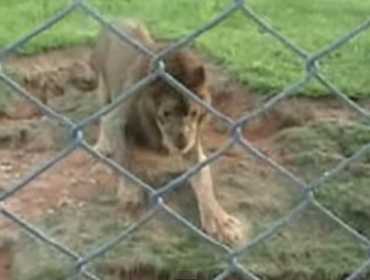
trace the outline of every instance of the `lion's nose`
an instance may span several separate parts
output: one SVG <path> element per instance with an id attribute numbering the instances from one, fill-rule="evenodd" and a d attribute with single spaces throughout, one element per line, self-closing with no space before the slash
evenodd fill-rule
<path id="1" fill-rule="evenodd" d="M 178 136 L 176 140 L 176 144 L 179 149 L 184 149 L 187 145 L 187 138 L 182 134 L 178 135 Z"/>

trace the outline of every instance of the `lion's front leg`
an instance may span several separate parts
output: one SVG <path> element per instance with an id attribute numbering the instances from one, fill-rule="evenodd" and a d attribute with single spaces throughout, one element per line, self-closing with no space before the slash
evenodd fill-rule
<path id="1" fill-rule="evenodd" d="M 219 240 L 226 243 L 235 243 L 241 240 L 243 235 L 240 221 L 236 218 L 228 213 L 219 203 L 215 196 L 210 167 L 207 165 L 198 172 L 191 180 L 191 184 L 196 196 L 200 213 L 201 224 L 205 231 Z M 193 163 L 198 163 L 206 159 L 206 158 L 199 140 L 191 156 Z"/>
<path id="2" fill-rule="evenodd" d="M 99 152 L 107 157 L 112 157 L 112 152 L 111 141 L 114 136 L 113 125 L 116 119 L 118 114 L 117 109 L 113 109 L 113 110 L 109 112 L 105 115 L 101 117 L 99 127 L 99 131 L 98 138 L 94 146 L 94 150 Z M 105 82 L 101 76 L 100 76 L 98 80 L 98 86 L 96 90 L 96 95 L 97 93 L 101 105 L 106 106 L 110 104 L 110 93 L 105 86 Z"/>
<path id="3" fill-rule="evenodd" d="M 129 180 L 121 176 L 118 183 L 117 190 L 117 197 L 119 202 L 125 209 L 132 210 L 138 210 L 142 207 L 144 200 L 143 191 L 140 186 L 132 184 Z"/>
<path id="4" fill-rule="evenodd" d="M 110 157 L 112 154 L 112 149 L 109 137 L 110 131 L 109 132 L 110 127 L 111 117 L 108 112 L 108 115 L 102 117 L 100 122 L 98 139 L 94 146 L 94 150 L 97 151 L 107 157 Z"/>
<path id="5" fill-rule="evenodd" d="M 102 117 L 100 122 L 99 129 L 98 139 L 97 140 L 93 147 L 94 151 L 95 151 L 101 154 L 106 157 L 111 158 L 113 154 L 113 148 L 111 144 L 111 142 L 113 135 L 111 127 L 111 123 L 113 120 L 112 112 L 109 112 L 108 114 Z M 111 174 L 112 170 L 104 164 L 103 164 L 98 161 L 94 161 L 91 171 L 93 173 L 107 172 Z"/>
<path id="6" fill-rule="evenodd" d="M 132 171 L 131 165 L 132 159 L 133 154 L 131 153 L 133 147 L 131 147 L 126 138 L 124 126 L 124 121 L 118 121 L 115 123 L 110 123 L 110 143 L 112 150 L 112 158 L 115 162 L 128 171 Z M 135 210 L 139 209 L 142 204 L 143 200 L 143 191 L 139 185 L 134 184 L 128 179 L 123 175 L 119 174 L 119 177 L 117 189 L 117 196 L 120 203 L 125 209 Z"/>

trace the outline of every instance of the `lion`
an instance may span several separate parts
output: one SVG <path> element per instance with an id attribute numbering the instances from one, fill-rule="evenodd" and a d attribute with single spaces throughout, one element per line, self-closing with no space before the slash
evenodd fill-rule
<path id="1" fill-rule="evenodd" d="M 94 146 L 95 150 L 111 158 L 117 163 L 129 170 L 132 162 L 133 149 L 147 149 L 159 154 L 171 155 L 175 154 L 180 155 L 189 167 L 206 159 L 201 142 L 201 132 L 208 119 L 208 114 L 205 108 L 170 86 L 158 76 L 153 83 L 134 93 L 112 110 L 101 118 L 98 138 Z M 102 105 L 108 105 L 116 99 L 121 93 L 153 71 L 150 57 L 141 53 L 125 42 L 106 27 L 99 35 L 91 56 L 91 65 L 98 78 L 98 95 Z M 214 191 L 210 167 L 206 165 L 189 180 L 195 194 L 200 215 L 201 226 L 203 230 L 222 242 L 234 242 L 241 239 L 242 233 L 240 221 L 225 210 L 217 200 Z M 205 102 L 211 105 L 211 94 L 207 85 L 207 73 L 204 65 L 188 48 L 177 51 L 163 59 L 166 71 Z M 165 49 L 168 45 L 155 42 L 144 25 L 135 19 L 116 20 L 112 24 L 123 31 L 149 49 L 156 53 Z M 139 205 L 142 198 L 139 187 L 135 186 L 134 191 L 128 188 L 129 180 L 123 176 L 119 177 L 117 196 L 121 202 L 127 205 Z"/>

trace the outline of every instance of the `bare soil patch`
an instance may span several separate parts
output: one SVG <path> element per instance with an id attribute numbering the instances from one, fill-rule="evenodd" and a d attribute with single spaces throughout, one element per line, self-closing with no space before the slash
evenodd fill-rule
<path id="1" fill-rule="evenodd" d="M 3 280 L 11 279 L 10 276 L 11 257 L 9 252 L 0 252 L 0 279 L 5 279 Z"/>

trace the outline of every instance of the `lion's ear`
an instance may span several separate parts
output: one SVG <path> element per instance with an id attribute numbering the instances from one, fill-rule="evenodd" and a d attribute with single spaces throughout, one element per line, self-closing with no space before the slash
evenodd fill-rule
<path id="1" fill-rule="evenodd" d="M 203 65 L 195 68 L 191 71 L 189 79 L 189 86 L 192 87 L 198 87 L 202 85 L 206 82 L 206 71 L 204 66 Z"/>

